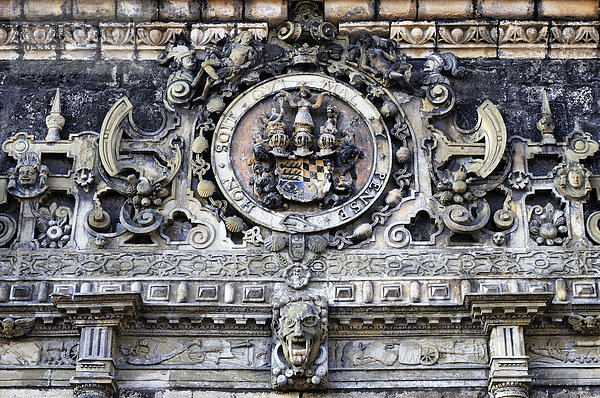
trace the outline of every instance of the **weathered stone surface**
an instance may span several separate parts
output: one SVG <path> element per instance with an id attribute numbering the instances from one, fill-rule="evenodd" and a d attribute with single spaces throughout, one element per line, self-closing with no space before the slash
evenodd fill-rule
<path id="1" fill-rule="evenodd" d="M 468 0 L 449 0 L 441 2 L 437 0 L 419 0 L 418 9 L 418 19 L 422 20 L 442 18 L 463 19 L 468 19 L 474 14 L 473 6 L 473 2 Z"/>
<path id="2" fill-rule="evenodd" d="M 393 20 L 412 19 L 416 18 L 417 0 L 404 0 L 400 1 L 392 0 L 380 0 L 379 7 L 379 19 Z"/>
<path id="3" fill-rule="evenodd" d="M 596 19 L 598 16 L 598 2 L 591 0 L 568 1 L 567 2 L 559 0 L 540 0 L 539 9 L 539 16 L 543 18 L 579 19 Z"/>
<path id="4" fill-rule="evenodd" d="M 534 6 L 535 0 L 480 0 L 477 10 L 477 15 L 488 18 L 509 19 L 530 19 L 533 17 L 535 5 Z"/>
<path id="5" fill-rule="evenodd" d="M 123 20 L 142 21 L 155 20 L 158 15 L 158 0 L 121 0 L 117 2 L 117 19 Z"/>
<path id="6" fill-rule="evenodd" d="M 267 21 L 270 27 L 276 27 L 281 23 L 288 19 L 288 0 L 247 0 L 245 3 L 245 16 L 246 20 L 255 21 Z"/>
<path id="7" fill-rule="evenodd" d="M 374 3 L 370 0 L 324 0 L 324 12 L 325 20 L 332 22 L 346 21 L 369 20 L 373 18 L 374 14 Z"/>
<path id="8" fill-rule="evenodd" d="M 438 48 L 442 51 L 449 51 L 463 58 L 488 58 L 496 56 L 497 25 L 490 23 L 464 23 L 459 22 L 455 23 L 442 23 L 438 24 Z"/>
<path id="9" fill-rule="evenodd" d="M 25 0 L 23 3 L 23 11 L 26 19 L 31 20 L 48 20 L 54 18 L 62 18 L 72 15 L 72 6 L 71 1 L 57 0 L 43 1 L 45 0 Z M 16 17 L 20 17 L 19 13 Z M 6 19 L 13 19 L 9 17 Z"/>
<path id="10" fill-rule="evenodd" d="M 565 59 L 576 57 L 580 59 L 593 58 L 597 57 L 600 40 L 597 22 L 579 23 L 563 23 L 555 23 L 552 27 L 550 33 L 550 57 L 554 58 Z"/>
<path id="11" fill-rule="evenodd" d="M 207 0 L 202 3 L 202 15 L 204 20 L 209 21 L 230 21 L 242 19 L 243 5 L 242 0 Z"/>
<path id="12" fill-rule="evenodd" d="M 112 20 L 116 19 L 116 2 L 105 0 L 96 1 L 98 0 L 73 0 L 73 17 L 77 19 Z"/>
<path id="13" fill-rule="evenodd" d="M 0 229 L 0 396 L 86 396 L 123 398 L 276 397 L 275 388 L 292 397 L 352 396 L 370 398 L 528 396 L 539 398 L 597 396 L 599 295 L 600 192 L 598 23 L 594 21 L 512 21 L 459 19 L 458 0 L 429 15 L 436 21 L 373 21 L 385 4 L 376 2 L 360 22 L 340 6 L 337 25 L 324 21 L 324 10 L 341 2 L 292 4 L 294 19 L 282 25 L 243 21 L 265 12 L 284 13 L 284 7 L 268 2 L 209 2 L 214 19 L 235 18 L 221 23 L 173 18 L 171 22 L 127 19 L 116 12 L 109 21 L 23 21 L 0 25 Z M 496 12 L 488 1 L 474 10 Z"/>
<path id="14" fill-rule="evenodd" d="M 159 15 L 161 20 L 174 21 L 179 21 L 183 20 L 188 21 L 197 21 L 202 18 L 201 9 L 201 2 L 197 0 L 161 0 L 160 2 Z"/>
<path id="15" fill-rule="evenodd" d="M 498 56 L 501 58 L 523 58 L 528 59 L 543 58 L 547 55 L 549 35 L 549 24 L 542 22 L 511 22 L 505 21 L 500 23 L 498 34 Z"/>
<path id="16" fill-rule="evenodd" d="M 21 5 L 19 0 L 5 0 L 0 3 L 0 19 L 7 20 L 19 18 L 21 15 Z"/>

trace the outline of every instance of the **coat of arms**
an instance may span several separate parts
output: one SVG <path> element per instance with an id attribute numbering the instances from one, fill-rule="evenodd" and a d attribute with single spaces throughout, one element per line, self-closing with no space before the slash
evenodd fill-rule
<path id="1" fill-rule="evenodd" d="M 338 110 L 334 105 L 327 105 L 327 120 L 316 130 L 311 112 L 322 107 L 327 92 L 320 93 L 313 103 L 310 99 L 313 95 L 308 87 L 300 87 L 297 100 L 288 92 L 282 91 L 275 95 L 272 109 L 260 116 L 261 128 L 254 133 L 253 157 L 250 161 L 254 175 L 251 182 L 254 188 L 254 194 L 265 206 L 272 208 L 284 207 L 284 199 L 299 202 L 321 201 L 319 206 L 326 207 L 335 206 L 350 197 L 354 192 L 353 182 L 356 178 L 355 167 L 357 161 L 363 157 L 363 153 L 353 142 L 354 133 L 349 128 L 340 133 L 337 128 Z M 290 127 L 283 122 L 286 105 L 297 111 L 293 123 Z"/>

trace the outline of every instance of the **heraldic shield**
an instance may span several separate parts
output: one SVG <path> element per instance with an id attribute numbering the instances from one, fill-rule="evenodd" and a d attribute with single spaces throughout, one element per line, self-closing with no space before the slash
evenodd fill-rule
<path id="1" fill-rule="evenodd" d="M 278 159 L 277 164 L 276 175 L 278 180 L 277 185 L 277 190 L 287 199 L 302 202 L 309 202 L 321 199 L 328 193 L 331 187 L 331 180 L 332 176 L 330 159 L 313 159 L 301 158 L 299 159 Z"/>

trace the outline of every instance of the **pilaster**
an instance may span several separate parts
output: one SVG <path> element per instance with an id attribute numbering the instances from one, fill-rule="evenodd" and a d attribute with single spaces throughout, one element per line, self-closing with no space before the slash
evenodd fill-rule
<path id="1" fill-rule="evenodd" d="M 549 293 L 505 293 L 503 294 L 470 294 L 465 297 L 465 301 L 471 308 L 472 317 L 481 320 L 484 326 L 484 330 L 489 333 L 490 366 L 488 388 L 492 398 L 527 398 L 529 386 L 532 380 L 528 370 L 528 357 L 525 352 L 524 330 L 536 316 L 542 313 L 552 299 L 553 295 Z"/>
<path id="2" fill-rule="evenodd" d="M 114 355 L 116 344 L 115 336 L 125 318 L 133 315 L 140 309 L 142 300 L 139 293 L 119 292 L 107 292 L 105 293 L 76 293 L 70 296 L 60 295 L 52 295 L 51 299 L 54 305 L 70 319 L 74 326 L 81 330 L 80 347 L 76 367 L 75 376 L 69 381 L 74 388 L 74 398 L 110 398 L 118 391 L 114 376 L 115 374 Z"/>

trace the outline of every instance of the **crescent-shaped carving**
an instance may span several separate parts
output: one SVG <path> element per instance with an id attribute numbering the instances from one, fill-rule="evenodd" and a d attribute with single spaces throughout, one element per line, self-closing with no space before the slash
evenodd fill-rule
<path id="1" fill-rule="evenodd" d="M 454 128 L 466 135 L 465 140 L 455 142 L 450 140 L 447 136 L 440 131 L 434 131 L 437 147 L 435 153 L 435 163 L 439 165 L 444 163 L 454 156 L 472 159 L 467 167 L 467 171 L 476 174 L 482 178 L 489 176 L 499 164 L 502 158 L 506 148 L 507 138 L 506 126 L 500 113 L 494 104 L 490 101 L 486 100 L 477 108 L 478 118 L 476 126 L 472 130 L 464 131 L 454 126 Z M 475 158 L 483 156 L 483 159 Z"/>
<path id="2" fill-rule="evenodd" d="M 126 119 L 133 108 L 133 106 L 126 96 L 116 102 L 111 108 L 104 119 L 99 140 L 99 155 L 103 166 L 107 173 L 112 177 L 118 174 L 119 170 L 118 163 L 121 157 L 119 154 L 119 143 L 122 134 L 121 125 L 122 121 Z"/>
<path id="3" fill-rule="evenodd" d="M 485 137 L 485 152 L 483 161 L 479 170 L 474 171 L 484 178 L 491 174 L 500 162 L 505 151 L 506 147 L 507 137 L 506 127 L 500 113 L 494 104 L 490 101 L 486 100 L 478 108 L 478 124 L 477 137 Z"/>

